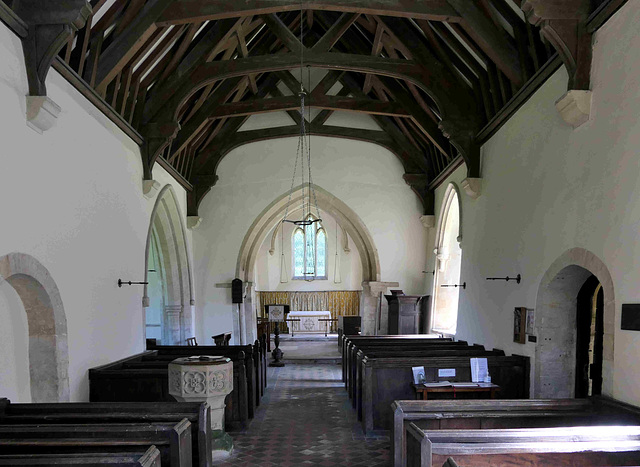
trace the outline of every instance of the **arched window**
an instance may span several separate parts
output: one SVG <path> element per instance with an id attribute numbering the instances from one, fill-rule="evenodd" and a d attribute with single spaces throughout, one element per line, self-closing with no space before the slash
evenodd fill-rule
<path id="1" fill-rule="evenodd" d="M 436 251 L 436 266 L 434 286 L 434 305 L 433 318 L 431 327 L 433 331 L 455 335 L 458 315 L 459 287 L 441 287 L 445 285 L 451 286 L 460 284 L 461 262 L 462 251 L 460 245 L 461 238 L 460 229 L 460 207 L 458 193 L 454 185 L 450 185 L 445 196 L 439 225 Z"/>
<path id="2" fill-rule="evenodd" d="M 320 222 L 315 222 L 311 224 L 303 227 L 299 227 L 294 230 L 292 243 L 293 251 L 294 275 L 293 279 L 327 279 L 326 267 L 327 263 L 327 239 L 326 232 Z M 311 214 L 307 220 L 315 219 Z"/>

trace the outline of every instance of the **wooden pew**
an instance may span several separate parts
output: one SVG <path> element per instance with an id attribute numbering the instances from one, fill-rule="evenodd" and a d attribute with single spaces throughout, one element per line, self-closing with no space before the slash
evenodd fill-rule
<path id="1" fill-rule="evenodd" d="M 424 467 L 439 466 L 451 456 L 462 466 L 485 467 L 500 465 L 522 465 L 542 467 L 551 466 L 583 466 L 640 465 L 640 426 L 627 426 L 623 427 L 599 426 L 550 428 L 466 430 L 451 430 L 433 431 L 420 429 L 414 423 L 410 423 L 407 433 L 407 467 L 419 466 Z"/>
<path id="2" fill-rule="evenodd" d="M 358 399 L 361 386 L 362 370 L 362 361 L 367 355 L 371 358 L 401 358 L 428 356 L 455 356 L 462 355 L 472 357 L 500 354 L 504 355 L 503 351 L 486 351 L 483 346 L 474 346 L 452 345 L 448 343 L 432 345 L 421 345 L 417 347 L 409 348 L 404 347 L 400 348 L 393 347 L 389 348 L 369 347 L 358 348 L 350 368 L 351 373 L 349 377 L 350 381 L 350 397 L 354 400 Z"/>
<path id="3" fill-rule="evenodd" d="M 468 347 L 466 341 L 454 341 L 442 339 L 403 338 L 405 337 L 384 339 L 364 340 L 360 338 L 356 341 L 352 340 L 350 335 L 345 341 L 342 358 L 343 368 L 343 379 L 345 382 L 345 387 L 352 392 L 353 390 L 353 381 L 352 376 L 354 372 L 353 368 L 358 350 L 369 348 L 383 348 L 396 349 L 400 353 L 406 350 L 425 348 L 435 348 L 437 345 L 443 348 L 458 347 Z"/>
<path id="4" fill-rule="evenodd" d="M 192 442 L 193 466 L 208 467 L 212 465 L 212 452 L 211 411 L 208 403 L 169 402 L 161 403 L 129 403 L 125 402 L 111 403 L 11 403 L 6 399 L 0 399 L 0 425 L 49 423 L 50 424 L 107 424 L 138 423 L 155 423 L 159 422 L 175 424 L 186 418 L 191 424 L 192 432 L 191 436 Z"/>
<path id="5" fill-rule="evenodd" d="M 356 362 L 355 367 L 354 389 L 352 395 L 352 405 L 357 411 L 359 421 L 362 417 L 363 371 L 363 361 L 365 357 L 374 358 L 378 360 L 387 358 L 392 359 L 396 359 L 399 355 L 403 358 L 418 358 L 427 357 L 432 358 L 443 357 L 465 357 L 469 359 L 477 357 L 504 356 L 504 351 L 498 349 L 486 350 L 481 346 L 474 346 L 470 347 L 462 347 L 447 349 L 440 348 L 419 350 L 405 351 L 400 354 L 394 351 L 389 352 L 385 351 L 377 351 L 368 349 L 359 351 Z M 456 377 L 447 378 L 451 381 L 471 381 L 471 378 L 465 379 L 456 373 Z M 437 373 L 433 373 L 433 379 L 426 379 L 429 381 L 438 381 Z"/>
<path id="6" fill-rule="evenodd" d="M 168 393 L 168 363 L 174 359 L 169 357 L 159 361 L 143 361 L 143 359 L 153 357 L 157 351 L 148 351 L 98 367 L 89 369 L 90 397 L 90 402 L 175 402 L 174 398 Z M 244 353 L 237 360 L 233 360 L 233 392 L 226 397 L 225 422 L 228 427 L 236 423 L 243 424 L 249 419 L 249 413 L 248 406 L 251 399 L 248 395 Z"/>
<path id="7" fill-rule="evenodd" d="M 406 429 L 412 421 L 418 428 L 428 430 L 451 429 L 525 428 L 580 425 L 613 422 L 610 411 L 600 411 L 590 399 L 518 399 L 516 400 L 444 400 L 426 401 L 410 400 L 394 401 L 392 405 L 393 419 L 391 438 L 391 448 L 394 467 L 406 466 Z M 629 424 L 640 424 L 640 414 L 636 417 L 626 417 L 625 422 Z M 618 419 L 624 420 L 625 416 Z"/>
<path id="8" fill-rule="evenodd" d="M 59 454 L 89 452 L 93 453 L 138 451 L 154 444 L 160 451 L 162 465 L 174 467 L 192 467 L 192 456 L 191 423 L 185 419 L 177 424 L 156 423 L 150 424 L 139 423 L 133 424 L 90 424 L 82 425 L 48 424 L 0 425 L 0 451 L 4 454 Z"/>
<path id="9" fill-rule="evenodd" d="M 77 454 L 73 453 L 65 454 L 20 454 L 8 455 L 0 454 L 0 466 L 5 467 L 32 466 L 58 466 L 79 465 L 87 467 L 108 467 L 112 466 L 125 467 L 161 467 L 160 456 L 160 452 L 155 446 L 151 446 L 147 451 L 140 453 L 85 453 Z"/>
<path id="10" fill-rule="evenodd" d="M 392 418 L 391 405 L 394 400 L 409 400 L 415 397 L 413 388 L 411 387 L 412 375 L 411 367 L 424 366 L 427 381 L 437 381 L 437 371 L 442 368 L 456 370 L 456 381 L 471 381 L 470 359 L 466 357 L 438 357 L 372 358 L 365 356 L 362 361 L 362 422 L 365 433 L 381 429 L 390 429 Z M 500 386 L 502 399 L 523 399 L 529 397 L 529 357 L 515 356 L 487 356 L 488 369 L 492 377 L 492 382 Z"/>

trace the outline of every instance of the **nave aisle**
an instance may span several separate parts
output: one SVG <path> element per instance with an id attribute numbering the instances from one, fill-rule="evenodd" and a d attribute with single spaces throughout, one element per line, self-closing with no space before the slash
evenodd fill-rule
<path id="1" fill-rule="evenodd" d="M 351 406 L 341 378 L 341 366 L 322 364 L 289 364 L 281 368 L 269 368 L 268 380 L 269 386 L 255 417 L 243 432 L 230 432 L 235 446 L 231 457 L 219 465 L 230 466 L 274 466 L 289 467 L 305 465 L 316 466 L 362 466 L 373 467 L 390 465 L 389 436 L 365 437 Z"/>

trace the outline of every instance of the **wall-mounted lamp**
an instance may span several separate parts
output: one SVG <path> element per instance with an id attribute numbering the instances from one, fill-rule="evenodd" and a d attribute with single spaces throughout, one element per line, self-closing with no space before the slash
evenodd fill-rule
<path id="1" fill-rule="evenodd" d="M 507 282 L 508 282 L 511 280 L 515 280 L 517 284 L 520 284 L 521 280 L 521 275 L 519 274 L 515 277 L 508 277 L 510 276 L 502 277 L 494 277 L 486 278 L 486 280 L 503 280 Z"/>
<path id="2" fill-rule="evenodd" d="M 463 282 L 463 284 L 459 284 L 445 285 L 441 285 L 441 287 L 460 287 L 464 289 L 466 289 L 466 282 Z"/>
<path id="3" fill-rule="evenodd" d="M 149 283 L 147 282 L 137 282 L 127 281 L 123 281 L 120 279 L 118 279 L 117 285 L 118 283 L 118 287 L 122 287 L 122 285 L 133 285 L 135 284 L 146 285 Z"/>

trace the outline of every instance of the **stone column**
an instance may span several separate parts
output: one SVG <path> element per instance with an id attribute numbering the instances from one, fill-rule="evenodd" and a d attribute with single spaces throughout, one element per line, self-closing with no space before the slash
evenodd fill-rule
<path id="1" fill-rule="evenodd" d="M 181 323 L 183 310 L 183 306 L 179 304 L 177 305 L 165 305 L 163 312 L 164 328 L 163 343 L 170 345 L 183 345 L 185 339 Z"/>
<path id="2" fill-rule="evenodd" d="M 399 287 L 399 282 L 388 282 L 366 281 L 362 283 L 363 290 L 361 297 L 360 310 L 360 314 L 362 318 L 361 335 L 368 335 L 387 334 L 388 311 L 381 307 L 381 296 L 391 287 Z M 386 300 L 384 304 L 386 308 Z"/>
<path id="3" fill-rule="evenodd" d="M 229 358 L 217 356 L 180 357 L 170 363 L 168 368 L 169 392 L 178 402 L 207 402 L 211 408 L 212 452 L 214 460 L 228 456 L 233 448 L 233 440 L 224 430 L 224 421 L 225 397 L 233 391 L 233 364 Z"/>

